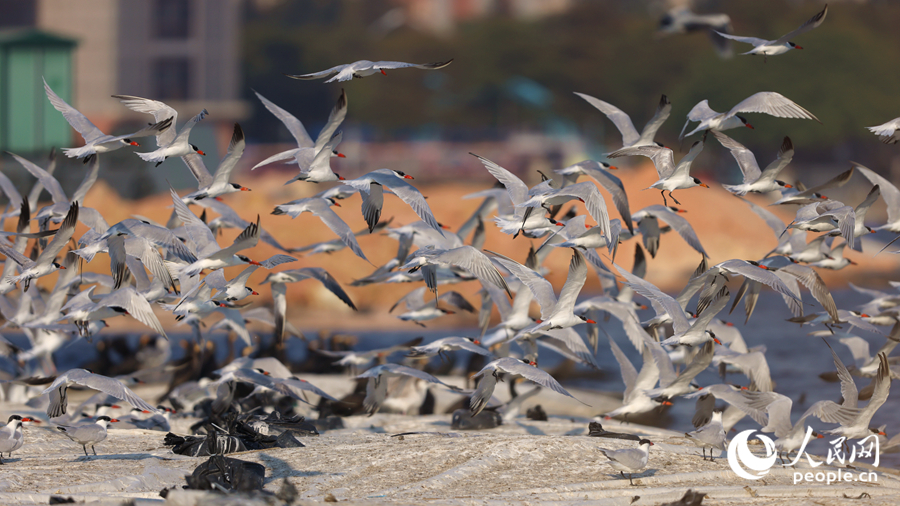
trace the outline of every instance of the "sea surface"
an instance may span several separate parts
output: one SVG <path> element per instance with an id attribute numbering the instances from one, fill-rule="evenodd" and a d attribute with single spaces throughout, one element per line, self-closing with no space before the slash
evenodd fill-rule
<path id="1" fill-rule="evenodd" d="M 745 324 L 742 303 L 731 316 L 724 310 L 719 317 L 733 323 L 741 332 L 749 348 L 764 344 L 775 390 L 793 399 L 793 422 L 813 403 L 825 399 L 840 402 L 840 384 L 820 379 L 819 374 L 835 372 L 831 353 L 820 337 L 814 337 L 807 334 L 825 327 L 800 326 L 786 321 L 791 315 L 779 295 L 765 290 L 749 322 Z M 359 339 L 358 350 L 376 349 L 404 342 L 423 335 L 425 342 L 452 335 L 478 337 L 475 329 L 428 329 L 398 321 L 398 330 L 356 333 Z M 609 349 L 605 335 L 601 333 L 600 346 L 596 357 L 603 374 L 587 374 L 581 378 L 563 381 L 564 385 L 610 392 L 622 392 L 624 388 L 618 365 Z M 676 399 L 673 406 L 656 418 L 657 425 L 677 431 L 692 431 L 691 419 L 694 409 L 694 400 Z M 80 340 L 67 345 L 55 355 L 59 370 L 82 366 L 97 358 L 95 344 Z M 900 392 L 892 392 L 884 406 L 874 415 L 871 427 L 885 425 L 888 438 L 900 432 Z M 629 343 L 618 321 L 612 318 L 603 327 L 617 342 L 636 368 L 640 370 L 640 355 Z M 833 293 L 838 308 L 852 309 L 866 302 L 866 298 L 850 289 Z M 885 337 L 854 329 L 847 324 L 843 330 L 868 340 L 872 354 L 884 344 Z M 292 361 L 303 361 L 309 353 L 305 342 L 292 338 L 288 343 L 288 354 Z M 848 349 L 834 336 L 826 338 L 846 365 L 851 366 L 854 362 Z M 542 369 L 553 370 L 563 359 L 550 351 L 542 350 L 540 360 Z M 814 441 L 810 446 L 815 454 L 826 455 L 836 437 L 826 435 L 825 439 Z M 697 377 L 696 382 L 701 385 L 721 383 L 722 379 L 716 371 L 709 368 Z M 900 453 L 882 455 L 880 465 L 900 469 Z M 177 342 L 182 339 L 190 339 L 189 335 L 172 334 L 173 360 L 183 356 L 184 351 Z M 217 347 L 220 360 L 225 358 L 225 334 L 213 334 L 208 337 L 222 346 Z M 729 373 L 725 381 L 746 386 L 750 380 L 739 374 Z M 760 428 L 751 419 L 745 418 L 734 428 L 738 431 Z M 807 293 L 804 307 L 807 312 L 819 312 L 821 308 Z M 808 422 L 817 432 L 833 427 L 811 417 Z M 864 378 L 855 378 L 861 391 L 871 380 Z M 647 320 L 653 316 L 652 310 L 640 311 L 638 316 Z M 578 366 L 578 372 L 591 373 L 587 367 Z M 316 336 L 316 330 L 303 329 L 310 336 Z M 18 342 L 21 336 L 6 336 Z M 890 328 L 879 327 L 886 335 Z M 397 354 L 392 358 L 399 361 L 402 355 Z M 872 459 L 861 460 L 872 464 Z"/>

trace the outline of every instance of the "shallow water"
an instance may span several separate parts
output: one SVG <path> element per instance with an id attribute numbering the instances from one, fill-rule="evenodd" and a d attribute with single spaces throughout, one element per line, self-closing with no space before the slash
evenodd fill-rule
<path id="1" fill-rule="evenodd" d="M 735 324 L 741 331 L 749 347 L 764 345 L 775 389 L 794 400 L 794 419 L 814 402 L 825 399 L 840 401 L 840 383 L 827 383 L 818 374 L 835 371 L 831 354 L 820 338 L 807 335 L 811 331 L 821 329 L 785 322 L 791 315 L 779 296 L 765 290 L 748 325 L 743 323 L 742 304 L 731 317 L 723 312 L 720 317 Z M 359 335 L 359 350 L 375 349 L 407 341 L 418 336 L 425 336 L 425 342 L 452 335 L 477 336 L 477 331 L 461 329 L 422 329 L 411 324 L 407 329 L 373 332 Z M 605 374 L 603 378 L 562 382 L 569 385 L 612 392 L 620 392 L 625 389 L 616 364 L 601 332 L 601 344 L 596 358 Z M 693 400 L 680 399 L 657 420 L 659 426 L 678 431 L 694 430 L 690 422 L 694 409 Z M 60 350 L 56 357 L 60 370 L 81 366 L 96 358 L 95 346 L 81 339 Z M 886 431 L 889 437 L 900 431 L 900 403 L 895 392 L 873 418 L 872 427 L 887 424 Z M 628 342 L 617 320 L 611 318 L 604 328 L 617 342 L 632 362 L 639 368 L 640 356 Z M 838 308 L 852 309 L 867 300 L 852 290 L 833 293 Z M 289 343 L 288 353 L 292 360 L 302 361 L 307 356 L 306 343 L 293 338 Z M 550 370 L 562 362 L 562 358 L 549 351 L 541 351 L 541 367 Z M 849 350 L 834 338 L 828 339 L 846 365 L 854 364 Z M 696 378 L 700 385 L 720 383 L 722 378 L 710 368 Z M 875 351 L 885 342 L 883 337 L 863 332 L 854 333 L 870 342 L 871 353 Z M 833 437 L 827 436 L 810 446 L 815 454 L 825 455 Z M 900 453 L 882 455 L 881 465 L 900 469 Z M 180 339 L 190 339 L 188 335 L 169 334 L 173 342 L 173 359 L 183 356 L 183 349 L 175 343 Z M 745 418 L 734 428 L 739 431 L 759 428 L 751 419 Z M 211 339 L 222 345 L 217 348 L 220 360 L 225 358 L 224 335 L 212 335 Z M 728 374 L 727 381 L 746 385 L 749 381 L 741 375 Z M 811 418 L 810 424 L 817 431 L 833 427 Z M 857 384 L 860 390 L 871 380 L 857 377 Z M 809 313 L 820 310 L 820 306 L 807 304 L 805 308 Z M 644 320 L 653 316 L 652 309 L 638 314 Z M 890 328 L 880 328 L 885 334 Z M 314 336 L 316 332 L 312 331 L 306 335 Z"/>

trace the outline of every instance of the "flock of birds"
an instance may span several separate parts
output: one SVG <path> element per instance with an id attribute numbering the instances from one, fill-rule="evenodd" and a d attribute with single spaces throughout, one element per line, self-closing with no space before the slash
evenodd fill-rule
<path id="1" fill-rule="evenodd" d="M 608 163 L 589 160 L 562 169 L 533 187 L 491 160 L 475 155 L 498 184 L 467 197 L 483 199 L 474 214 L 454 233 L 440 223 L 408 174 L 384 167 L 352 179 L 332 171 L 349 102 L 343 90 L 322 130 L 314 140 L 297 118 L 257 92 L 258 99 L 291 132 L 298 146 L 262 161 L 253 168 L 276 162 L 297 163 L 300 171 L 288 182 L 333 183 L 317 195 L 273 206 L 273 214 L 298 218 L 307 211 L 329 226 L 338 239 L 298 250 L 309 254 L 347 249 L 368 262 L 356 236 L 381 230 L 399 242 L 397 256 L 354 285 L 396 282 L 425 283 L 396 304 L 407 308 L 401 319 L 421 323 L 453 312 L 450 308 L 479 313 L 480 334 L 368 351 L 323 350 L 319 359 L 356 370 L 380 362 L 357 376 L 366 389 L 356 408 L 371 415 L 383 408 L 414 413 L 428 393 L 422 385 L 437 385 L 468 398 L 467 406 L 453 418 L 495 420 L 503 410 L 492 394 L 500 381 L 522 379 L 574 399 L 550 374 L 537 366 L 540 351 L 554 353 L 593 368 L 608 315 L 619 321 L 644 362 L 635 368 L 611 336 L 608 341 L 626 386 L 623 403 L 606 417 L 634 417 L 672 403 L 677 397 L 698 398 L 689 439 L 704 450 L 725 449 L 727 431 L 746 415 L 777 436 L 776 449 L 787 454 L 801 445 L 809 416 L 837 427 L 825 432 L 856 440 L 885 432 L 869 424 L 887 398 L 892 378 L 898 374 L 887 357 L 900 340 L 899 294 L 856 288 L 872 300 L 860 311 L 839 309 L 815 268 L 840 269 L 854 263 L 842 255 L 847 247 L 861 252 L 867 210 L 881 196 L 887 204 L 889 222 L 877 228 L 900 233 L 900 189 L 861 164 L 812 189 L 777 179 L 795 154 L 790 138 L 785 137 L 773 161 L 762 170 L 755 154 L 723 132 L 735 128 L 753 128 L 743 114 L 817 120 L 813 114 L 777 92 L 758 92 L 721 114 L 702 101 L 691 110 L 680 138 L 703 134 L 676 164 L 674 151 L 653 140 L 671 112 L 671 102 L 663 95 L 655 115 L 640 133 L 625 112 L 590 95 L 577 94 L 605 115 L 622 131 L 622 146 L 608 157 L 647 156 L 657 168 L 662 203 L 631 212 L 625 187 Z M 276 399 L 306 402 L 308 393 L 319 396 L 333 414 L 350 404 L 294 376 L 289 367 L 271 357 L 240 358 L 218 367 L 195 368 L 168 363 L 168 342 L 160 339 L 142 349 L 144 369 L 131 376 L 111 377 L 76 368 L 57 374 L 52 355 L 74 336 L 89 338 L 101 332 L 110 317 L 132 317 L 168 339 L 153 309 L 171 311 L 203 341 L 202 322 L 215 312 L 225 316 L 214 328 L 225 327 L 253 347 L 245 321 L 269 322 L 278 341 L 299 333 L 287 320 L 286 284 L 314 278 L 352 309 L 353 301 L 329 272 L 315 267 L 272 271 L 262 283 L 270 285 L 274 307 L 244 308 L 243 299 L 258 293 L 245 283 L 257 268 L 272 270 L 297 259 L 258 223 L 228 206 L 229 194 L 250 190 L 230 179 L 245 149 L 244 131 L 236 123 L 227 154 L 212 175 L 203 162 L 204 152 L 189 141 L 192 128 L 207 115 L 205 109 L 177 129 L 177 111 L 156 100 L 117 94 L 124 107 L 153 116 L 148 127 L 124 136 L 107 136 L 45 84 L 48 100 L 84 138 L 84 146 L 62 151 L 85 161 L 88 175 L 73 195 L 67 195 L 53 175 L 55 160 L 46 168 L 11 154 L 38 182 L 24 198 L 1 172 L 0 183 L 18 225 L 0 244 L 6 259 L 0 284 L 0 308 L 8 326 L 26 334 L 31 348 L 22 350 L 3 339 L 3 396 L 43 409 L 60 432 L 87 449 L 106 438 L 108 423 L 165 430 L 175 410 L 214 421 L 245 408 L 251 398 L 264 407 L 285 406 Z M 716 318 L 730 304 L 733 311 L 742 299 L 749 320 L 765 285 L 778 294 L 799 323 L 824 327 L 819 333 L 848 345 L 858 363 L 847 368 L 832 350 L 842 402 L 819 401 L 794 420 L 789 396 L 775 392 L 763 347 L 749 347 L 736 328 Z M 690 174 L 691 165 L 701 154 L 709 135 L 732 153 L 744 176 L 742 183 L 722 186 L 736 196 L 780 192 L 779 206 L 797 206 L 796 218 L 787 224 L 765 208 L 744 200 L 778 237 L 778 246 L 758 260 L 727 259 L 710 267 L 700 238 L 682 215 L 673 191 L 709 186 Z M 101 155 L 155 135 L 157 149 L 136 154 L 151 164 L 179 156 L 197 180 L 197 190 L 181 197 L 172 189 L 173 213 L 164 225 L 139 216 L 111 224 L 82 202 L 98 175 Z M 660 256 L 660 234 L 673 230 L 698 252 L 700 266 L 675 298 L 645 280 L 646 255 Z M 477 383 L 473 391 L 453 386 L 422 370 L 428 359 L 456 349 L 486 357 L 469 378 Z M 756 46 L 748 53 L 774 56 L 799 48 L 791 39 L 823 23 L 828 6 L 795 31 L 774 40 L 732 36 L 710 20 L 672 18 L 672 27 L 715 26 L 718 35 Z M 441 69 L 451 61 L 429 64 L 361 61 L 291 78 L 345 81 L 406 67 Z M 492 220 L 511 240 L 521 235 L 542 242 L 517 260 L 483 249 L 486 223 Z M 593 429 L 593 435 L 636 439 L 637 448 L 603 452 L 617 471 L 634 473 L 647 466 L 650 440 Z M 153 407 L 128 387 L 147 372 L 173 375 L 163 404 Z M 845 184 L 857 171 L 873 185 L 865 201 L 853 206 L 827 197 L 821 191 Z M 558 293 L 545 277 L 544 260 L 556 247 L 572 250 L 568 276 Z M 421 221 L 390 228 L 380 220 L 386 193 L 411 207 Z M 0 453 L 12 453 L 23 445 L 22 424 L 39 420 L 14 414 L 0 431 Z M 366 228 L 356 233 L 330 208 L 359 192 Z M 697 385 L 693 378 L 710 367 L 743 373 L 749 384 Z M 481 283 L 482 302 L 478 309 L 446 285 L 469 281 Z M 611 262 L 623 243 L 640 236 L 631 272 Z M 97 253 L 109 254 L 110 276 L 77 272 L 78 260 L 93 262 Z M 89 388 L 100 392 L 73 411 L 67 405 L 67 388 Z M 284 251 L 262 262 L 243 255 L 262 240 Z M 599 278 L 605 293 L 578 301 L 590 267 Z M 900 118 L 870 129 L 886 142 L 897 143 Z M 852 329 L 883 337 L 885 345 L 872 357 L 866 341 L 849 333 Z M 821 304 L 824 312 L 804 315 L 803 288 Z M 244 229 L 229 246 L 216 242 L 219 228 Z M 649 300 L 656 315 L 642 321 L 634 294 Z M 56 285 L 48 293 L 32 281 L 57 273 Z M 134 408 L 128 416 L 108 416 L 122 400 Z M 853 375 L 874 379 L 871 388 L 858 392 Z M 730 277 L 744 278 L 732 301 Z M 385 362 L 395 352 L 405 352 L 404 364 Z M 39 206 L 41 189 L 49 191 L 53 203 Z M 90 229 L 75 241 L 74 232 L 79 221 Z M 245 266 L 239 275 L 227 278 L 224 268 Z M 611 218 L 604 192 L 611 198 L 619 218 Z M 532 301 L 540 306 L 540 318 L 531 317 Z M 724 411 L 715 409 L 717 399 L 729 404 Z M 574 329 L 587 325 L 586 339 Z M 495 305 L 501 322 L 491 321 Z M 560 215 L 568 202 L 576 207 Z M 696 294 L 694 312 L 687 308 Z M 219 216 L 207 222 L 207 211 Z"/>

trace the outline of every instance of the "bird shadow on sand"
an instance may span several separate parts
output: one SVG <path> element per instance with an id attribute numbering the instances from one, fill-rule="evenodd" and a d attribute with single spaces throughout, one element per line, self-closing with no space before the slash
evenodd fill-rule
<path id="1" fill-rule="evenodd" d="M 145 453 L 132 453 L 130 454 L 104 454 L 98 455 L 80 456 L 75 459 L 74 462 L 84 462 L 96 460 L 141 460 L 145 459 L 172 460 L 162 456 Z"/>
<path id="2" fill-rule="evenodd" d="M 547 435 L 541 429 L 535 426 L 525 424 L 520 422 L 516 422 L 516 425 L 526 430 L 529 435 L 538 436 L 542 436 Z"/>
<path id="3" fill-rule="evenodd" d="M 324 473 L 317 471 L 304 471 L 294 470 L 288 462 L 265 453 L 260 453 L 259 456 L 260 459 L 269 471 L 269 476 L 266 480 L 266 484 L 282 478 L 291 477 L 306 477 L 326 475 L 343 475 L 343 473 Z"/>
<path id="4" fill-rule="evenodd" d="M 656 469 L 649 469 L 641 473 L 634 473 L 631 475 L 633 480 L 655 476 L 658 470 Z M 617 472 L 613 474 L 609 473 L 604 473 L 612 479 L 616 479 L 625 481 L 627 485 L 628 479 L 627 477 L 628 473 L 626 473 L 626 478 L 622 478 L 622 476 Z M 635 485 L 638 486 L 637 482 Z"/>

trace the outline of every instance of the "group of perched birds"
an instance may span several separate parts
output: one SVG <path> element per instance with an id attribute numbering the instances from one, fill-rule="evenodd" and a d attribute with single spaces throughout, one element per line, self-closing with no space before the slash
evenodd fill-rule
<path id="1" fill-rule="evenodd" d="M 218 427 L 253 404 L 290 415 L 292 403 L 318 395 L 320 417 L 345 411 L 352 401 L 336 398 L 304 380 L 275 358 L 245 357 L 210 368 L 202 324 L 214 312 L 224 316 L 213 328 L 224 327 L 253 348 L 246 321 L 271 324 L 278 343 L 300 333 L 288 320 L 287 284 L 315 278 L 351 309 L 357 307 L 333 275 L 318 267 L 273 270 L 296 260 L 291 254 L 349 251 L 368 262 L 356 238 L 380 230 L 399 243 L 396 256 L 353 285 L 425 282 L 398 302 L 408 309 L 399 318 L 420 324 L 460 310 L 479 313 L 479 329 L 467 335 L 376 350 L 322 349 L 316 360 L 357 371 L 361 389 L 353 412 L 373 414 L 382 409 L 415 412 L 433 384 L 469 399 L 453 422 L 495 427 L 504 409 L 493 395 L 499 382 L 523 379 L 578 400 L 539 365 L 539 352 L 551 352 L 594 369 L 609 316 L 617 321 L 644 362 L 636 368 L 612 337 L 607 340 L 626 385 L 622 406 L 604 415 L 628 419 L 672 404 L 677 397 L 698 398 L 689 439 L 705 452 L 725 449 L 727 431 L 746 415 L 777 436 L 776 448 L 785 454 L 799 448 L 809 416 L 838 426 L 830 432 L 855 440 L 885 433 L 883 428 L 869 428 L 873 416 L 888 397 L 893 371 L 888 354 L 900 341 L 899 294 L 858 288 L 873 299 L 862 311 L 839 309 L 815 268 L 840 269 L 854 263 L 842 255 L 846 247 L 861 252 L 867 211 L 880 196 L 888 204 L 888 223 L 877 228 L 900 233 L 900 189 L 861 164 L 812 189 L 777 179 L 795 154 L 790 137 L 785 137 L 771 163 L 762 169 L 754 153 L 722 132 L 737 128 L 753 128 L 743 114 L 817 120 L 812 113 L 777 92 L 760 91 L 721 114 L 702 101 L 690 111 L 680 137 L 703 135 L 681 159 L 654 138 L 672 110 L 665 94 L 652 120 L 639 133 L 627 114 L 603 100 L 577 93 L 619 127 L 623 144 L 607 157 L 647 156 L 657 168 L 662 203 L 632 212 L 624 185 L 607 162 L 588 160 L 560 169 L 534 186 L 487 158 L 473 154 L 497 184 L 467 197 L 482 199 L 473 215 L 454 232 L 442 225 L 409 174 L 385 167 L 352 178 L 332 171 L 349 102 L 343 89 L 315 141 L 297 118 L 257 92 L 260 102 L 288 128 L 298 146 L 257 163 L 294 162 L 300 170 L 287 183 L 331 183 L 317 195 L 273 206 L 272 214 L 299 219 L 307 211 L 329 226 L 338 239 L 296 250 L 285 249 L 255 218 L 234 210 L 245 187 L 230 180 L 245 150 L 244 131 L 236 123 L 227 153 L 213 176 L 202 161 L 203 151 L 190 142 L 190 130 L 208 114 L 203 109 L 177 130 L 177 111 L 160 101 L 116 94 L 125 107 L 152 116 L 148 127 L 124 136 L 106 135 L 44 84 L 48 100 L 84 138 L 84 146 L 62 150 L 67 156 L 85 159 L 87 174 L 81 186 L 69 197 L 53 176 L 56 159 L 46 167 L 12 154 L 38 182 L 24 198 L 1 172 L 0 184 L 10 203 L 5 217 L 18 217 L 16 232 L 4 232 L 0 250 L 6 257 L 0 289 L 0 307 L 7 326 L 25 333 L 31 347 L 21 350 L 4 339 L 4 396 L 42 407 L 60 432 L 86 449 L 104 440 L 109 423 L 166 430 L 175 411 L 192 414 Z M 799 323 L 824 326 L 822 334 L 849 346 L 858 363 L 848 368 L 833 354 L 842 402 L 818 401 L 793 423 L 790 398 L 774 391 L 763 347 L 749 347 L 737 330 L 717 317 L 730 304 L 733 311 L 742 299 L 749 320 L 765 285 L 776 292 Z M 673 192 L 708 185 L 689 173 L 711 137 L 731 152 L 744 175 L 742 183 L 723 185 L 733 195 L 780 193 L 776 204 L 797 206 L 796 218 L 788 224 L 757 203 L 743 200 L 776 233 L 778 247 L 754 260 L 728 259 L 711 266 L 698 234 L 693 230 Z M 173 212 L 165 225 L 138 216 L 111 224 L 83 202 L 98 174 L 102 154 L 155 135 L 157 148 L 137 155 L 154 164 L 180 157 L 197 180 L 197 189 L 181 197 L 171 189 Z M 138 373 L 114 378 L 82 369 L 56 372 L 52 354 L 74 337 L 101 339 L 107 318 L 132 317 L 168 339 L 154 311 L 170 311 L 191 328 L 199 346 L 182 364 L 168 364 L 168 342 L 159 339 Z M 675 298 L 644 279 L 649 257 L 660 258 L 660 235 L 674 229 L 697 253 L 700 266 Z M 431 64 L 361 61 L 291 78 L 345 81 L 406 67 L 444 69 L 453 60 Z M 454 385 L 423 370 L 428 358 L 459 350 L 473 353 L 472 388 Z M 617 471 L 634 473 L 647 466 L 651 441 L 641 437 L 604 432 L 598 423 L 591 435 L 637 439 L 637 448 L 602 452 Z M 756 46 L 749 54 L 777 55 L 801 47 L 788 40 L 823 23 L 828 6 L 797 30 L 772 41 L 718 34 Z M 490 220 L 512 241 L 519 236 L 539 240 L 515 259 L 483 249 Z M 164 406 L 147 403 L 130 388 L 139 377 L 157 374 L 171 379 Z M 873 185 L 864 202 L 844 204 L 820 193 L 847 183 L 856 171 Z M 557 291 L 546 278 L 545 258 L 556 248 L 571 250 L 566 283 Z M 245 284 L 258 268 L 267 269 L 273 307 L 244 308 L 243 300 L 259 292 Z M 396 196 L 421 219 L 392 228 L 381 219 L 386 194 Z M 0 453 L 16 451 L 23 443 L 21 426 L 38 420 L 13 414 L 0 433 Z M 356 232 L 331 209 L 359 192 L 365 229 Z M 712 367 L 744 374 L 748 385 L 697 385 L 693 378 Z M 477 307 L 446 286 L 471 280 L 481 284 L 481 303 Z M 109 255 L 110 275 L 78 273 L 78 260 L 93 262 L 98 252 Z M 99 393 L 74 411 L 67 406 L 68 387 L 96 389 Z M 614 263 L 624 244 L 640 235 L 630 272 Z M 244 255 L 262 240 L 284 252 L 261 262 Z M 580 297 L 590 269 L 598 276 L 604 293 L 585 299 Z M 861 331 L 885 338 L 883 348 L 871 357 L 867 342 L 849 332 Z M 852 375 L 874 378 L 865 408 Z M 240 422 L 257 430 L 275 423 L 265 412 Z M 896 121 L 872 130 L 888 142 L 897 142 Z M 217 243 L 220 228 L 244 229 L 230 245 Z M 804 287 L 823 308 L 821 313 L 805 314 Z M 135 408 L 129 416 L 107 416 L 122 400 Z M 48 293 L 35 280 L 57 273 L 55 286 Z M 635 295 L 648 300 L 655 314 L 647 319 Z M 407 354 L 403 364 L 386 361 L 397 351 Z M 53 202 L 39 205 L 41 189 L 47 189 Z M 80 238 L 73 235 L 78 221 L 89 228 Z M 237 276 L 226 276 L 226 267 L 245 267 Z M 728 283 L 735 275 L 744 278 L 738 289 Z M 81 412 L 94 408 L 94 416 L 81 422 Z M 532 317 L 532 301 L 540 306 L 540 317 Z M 717 399 L 729 404 L 724 411 L 715 408 Z M 611 198 L 618 218 L 606 206 Z M 700 124 L 685 135 L 689 123 Z"/>

